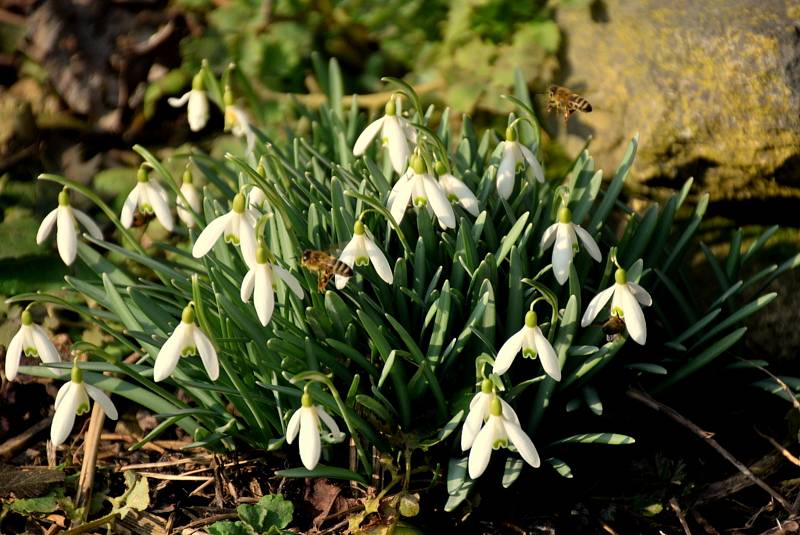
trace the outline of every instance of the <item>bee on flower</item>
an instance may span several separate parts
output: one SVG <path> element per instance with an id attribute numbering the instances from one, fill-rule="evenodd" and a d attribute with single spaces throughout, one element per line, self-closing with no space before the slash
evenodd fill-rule
<path id="1" fill-rule="evenodd" d="M 611 300 L 610 312 L 611 316 L 623 321 L 626 328 L 632 339 L 637 343 L 643 346 L 646 342 L 647 333 L 645 320 L 641 305 L 648 306 L 652 305 L 652 298 L 644 288 L 628 279 L 626 270 L 618 266 L 615 275 L 615 283 L 595 296 L 588 305 L 581 322 L 582 328 L 590 325 L 609 300 Z"/>
<path id="2" fill-rule="evenodd" d="M 68 191 L 66 187 L 58 194 L 58 207 L 53 210 L 44 218 L 37 232 L 36 240 L 37 244 L 43 243 L 51 233 L 55 224 L 56 230 L 56 243 L 59 254 L 63 262 L 69 266 L 74 262 L 77 251 L 78 223 L 82 224 L 90 235 L 97 240 L 103 240 L 102 232 L 98 225 L 84 212 L 71 206 Z"/>
<path id="3" fill-rule="evenodd" d="M 339 260 L 351 268 L 355 266 L 367 266 L 372 264 L 377 274 L 388 284 L 393 284 L 393 274 L 389 262 L 384 254 L 367 233 L 369 229 L 358 219 L 354 225 L 354 232 L 352 238 L 342 251 Z M 350 277 L 343 275 L 335 274 L 335 284 L 338 289 L 344 288 Z"/>
<path id="4" fill-rule="evenodd" d="M 398 97 L 391 97 L 385 107 L 385 115 L 369 124 L 359 136 L 354 144 L 353 155 L 362 156 L 377 135 L 380 134 L 382 143 L 387 149 L 393 169 L 400 175 L 408 168 L 408 159 L 416 142 L 416 131 L 404 117 L 398 115 Z"/>
<path id="5" fill-rule="evenodd" d="M 125 228 L 131 228 L 136 210 L 143 214 L 154 214 L 163 227 L 171 232 L 174 226 L 174 222 L 168 201 L 167 193 L 157 180 L 151 178 L 145 166 L 140 166 L 137 175 L 137 184 L 127 197 L 123 206 L 120 219 Z"/>

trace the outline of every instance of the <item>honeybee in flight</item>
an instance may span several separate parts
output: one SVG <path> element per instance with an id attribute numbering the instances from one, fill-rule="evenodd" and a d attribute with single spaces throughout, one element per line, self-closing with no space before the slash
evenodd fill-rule
<path id="1" fill-rule="evenodd" d="M 318 289 L 320 293 L 324 293 L 327 285 L 330 280 L 334 275 L 338 275 L 350 278 L 353 274 L 352 268 L 335 257 L 325 252 L 316 250 L 307 250 L 302 253 L 301 265 L 310 271 L 318 274 Z"/>
<path id="2" fill-rule="evenodd" d="M 583 97 L 564 87 L 556 85 L 550 85 L 548 92 L 548 99 L 546 111 L 554 110 L 563 113 L 565 123 L 568 121 L 572 113 L 576 111 L 591 112 L 592 108 L 591 104 Z"/>

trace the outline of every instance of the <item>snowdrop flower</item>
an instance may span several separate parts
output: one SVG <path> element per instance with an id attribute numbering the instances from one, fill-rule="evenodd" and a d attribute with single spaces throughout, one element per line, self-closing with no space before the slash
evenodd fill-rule
<path id="1" fill-rule="evenodd" d="M 262 325 L 266 326 L 270 321 L 275 305 L 273 286 L 276 276 L 286 284 L 292 292 L 302 299 L 304 295 L 302 288 L 296 278 L 285 269 L 275 264 L 268 262 L 267 251 L 263 246 L 258 246 L 256 253 L 256 261 L 246 274 L 242 282 L 240 296 L 243 302 L 248 302 L 251 296 L 254 295 L 254 303 L 257 314 Z"/>
<path id="2" fill-rule="evenodd" d="M 615 284 L 595 296 L 589 304 L 581 321 L 581 327 L 588 327 L 605 305 L 611 298 L 611 315 L 623 320 L 628 332 L 633 340 L 641 345 L 645 344 L 647 335 L 645 319 L 640 305 L 649 306 L 653 303 L 648 292 L 638 284 L 628 281 L 626 271 L 619 267 L 615 273 Z"/>
<path id="3" fill-rule="evenodd" d="M 461 445 L 462 451 L 468 450 L 472 445 L 477 435 L 484 423 L 490 417 L 490 409 L 491 401 L 495 398 L 493 385 L 490 379 L 484 379 L 481 384 L 481 391 L 475 394 L 470 403 L 469 408 L 469 412 L 464 422 L 461 438 Z M 503 400 L 497 397 L 502 405 L 503 413 L 516 418 L 514 410 Z"/>
<path id="4" fill-rule="evenodd" d="M 419 155 L 412 155 L 408 172 L 397 181 L 390 193 L 388 201 L 388 207 L 392 215 L 399 225 L 402 220 L 410 200 L 416 206 L 430 206 L 437 218 L 439 225 L 443 228 L 455 228 L 455 214 L 442 187 L 426 171 L 425 163 Z"/>
<path id="5" fill-rule="evenodd" d="M 565 205 L 558 210 L 558 221 L 549 227 L 543 234 L 541 243 L 544 250 L 554 244 L 552 256 L 552 266 L 555 277 L 559 284 L 563 285 L 569 278 L 569 269 L 580 240 L 594 261 L 601 262 L 602 256 L 597 244 L 591 235 L 584 228 L 571 222 L 571 211 Z"/>
<path id="6" fill-rule="evenodd" d="M 187 110 L 188 122 L 191 130 L 195 132 L 203 129 L 207 123 L 209 116 L 209 105 L 207 95 L 204 89 L 203 75 L 202 70 L 194 75 L 192 82 L 192 89 L 179 98 L 169 98 L 168 103 L 173 107 L 181 107 L 188 103 Z"/>
<path id="7" fill-rule="evenodd" d="M 99 227 L 87 214 L 80 210 L 72 208 L 69 201 L 69 195 L 66 187 L 58 194 L 58 207 L 51 211 L 43 220 L 38 230 L 36 238 L 37 244 L 41 244 L 51 233 L 55 224 L 57 230 L 56 235 L 57 248 L 61 258 L 66 265 L 70 265 L 75 261 L 77 246 L 78 222 L 82 224 L 93 238 L 101 240 L 103 236 Z"/>
<path id="8" fill-rule="evenodd" d="M 520 427 L 518 418 L 512 409 L 494 394 L 489 403 L 488 418 L 485 424 L 475 437 L 471 445 L 468 463 L 469 475 L 471 479 L 476 479 L 482 475 L 489 463 L 493 449 L 498 449 L 502 447 L 509 447 L 509 441 L 528 464 L 535 468 L 540 465 L 540 459 L 537 451 L 531 440 Z"/>
<path id="9" fill-rule="evenodd" d="M 167 193 L 157 181 L 149 177 L 149 173 L 145 167 L 140 167 L 137 176 L 137 183 L 126 199 L 121 214 L 121 222 L 125 228 L 130 228 L 136 209 L 145 214 L 154 214 L 163 227 L 169 231 L 173 231 L 173 217 L 169 207 Z"/>
<path id="10" fill-rule="evenodd" d="M 28 310 L 24 310 L 21 315 L 21 325 L 19 330 L 11 339 L 7 349 L 5 361 L 5 372 L 7 380 L 13 381 L 17 374 L 22 353 L 30 357 L 38 357 L 45 363 L 55 363 L 60 362 L 59 354 L 42 327 L 33 323 L 31 314 Z"/>
<path id="11" fill-rule="evenodd" d="M 447 172 L 446 166 L 441 162 L 437 162 L 435 169 L 438 176 L 438 180 L 448 199 L 452 202 L 457 202 L 468 212 L 476 217 L 479 215 L 478 201 L 475 195 L 464 182 Z"/>
<path id="12" fill-rule="evenodd" d="M 546 373 L 555 380 L 559 381 L 561 377 L 561 372 L 558 360 L 554 349 L 537 324 L 537 314 L 533 311 L 528 311 L 525 317 L 525 323 L 522 329 L 508 339 L 501 348 L 495 361 L 493 372 L 500 375 L 506 372 L 512 364 L 516 356 L 521 350 L 524 357 L 534 358 L 538 357 Z"/>
<path id="13" fill-rule="evenodd" d="M 292 416 L 288 424 L 286 439 L 288 444 L 292 443 L 299 433 L 299 451 L 303 465 L 309 470 L 313 470 L 318 464 L 321 452 L 321 440 L 320 433 L 321 421 L 331 431 L 331 441 L 340 441 L 345 437 L 333 418 L 322 407 L 314 405 L 309 393 L 305 391 L 301 399 L 301 407 Z"/>
<path id="14" fill-rule="evenodd" d="M 222 235 L 225 242 L 240 246 L 244 259 L 248 266 L 252 266 L 255 259 L 256 246 L 255 229 L 256 222 L 252 213 L 246 210 L 246 196 L 242 193 L 237 193 L 232 202 L 232 206 L 230 211 L 212 220 L 198 236 L 192 249 L 192 255 L 196 258 L 200 258 L 207 254 Z"/>
<path id="15" fill-rule="evenodd" d="M 208 337 L 194 323 L 195 312 L 191 303 L 183 309 L 180 323 L 161 348 L 156 358 L 153 379 L 157 382 L 164 380 L 171 375 L 177 365 L 179 358 L 199 354 L 208 376 L 213 381 L 217 380 L 219 373 L 219 365 L 216 351 Z"/>
<path id="16" fill-rule="evenodd" d="M 380 132 L 382 144 L 388 148 L 389 156 L 393 168 L 398 174 L 402 174 L 407 168 L 407 161 L 411 153 L 411 149 L 416 139 L 416 132 L 406 119 L 397 115 L 397 107 L 395 98 L 390 98 L 385 107 L 385 115 L 368 125 L 359 136 L 354 146 L 353 155 L 362 156 L 373 140 Z"/>
<path id="17" fill-rule="evenodd" d="M 352 268 L 355 266 L 367 266 L 372 262 L 376 272 L 387 284 L 393 284 L 393 274 L 389 263 L 383 252 L 379 249 L 371 238 L 366 233 L 366 228 L 360 220 L 357 220 L 354 225 L 354 233 L 352 238 L 345 247 L 339 257 L 340 261 Z M 335 284 L 338 289 L 344 288 L 350 277 L 339 275 L 335 275 Z"/>
<path id="18" fill-rule="evenodd" d="M 193 183 L 193 178 L 188 165 L 183 174 L 180 190 L 185 200 L 179 196 L 177 198 L 177 215 L 188 228 L 193 228 L 196 224 L 195 217 L 192 212 L 201 213 L 202 207 L 202 202 L 199 193 Z"/>
<path id="19" fill-rule="evenodd" d="M 229 131 L 236 137 L 245 137 L 247 148 L 247 153 L 252 153 L 256 143 L 256 135 L 248 115 L 243 109 L 234 104 L 233 94 L 229 86 L 226 86 L 224 93 L 224 102 L 225 106 L 224 117 L 224 127 L 225 131 Z"/>
<path id="20" fill-rule="evenodd" d="M 507 200 L 512 194 L 515 184 L 515 178 L 518 166 L 523 165 L 527 162 L 527 168 L 539 182 L 544 182 L 544 175 L 542 167 L 532 152 L 525 146 L 517 141 L 517 133 L 513 125 L 507 128 L 506 133 L 506 141 L 499 143 L 502 147 L 502 154 L 496 177 L 497 190 L 500 197 Z"/>
<path id="21" fill-rule="evenodd" d="M 73 364 L 70 381 L 66 383 L 59 389 L 55 401 L 55 412 L 51 426 L 51 441 L 54 446 L 59 446 L 67 439 L 73 427 L 76 415 L 81 415 L 89 411 L 90 397 L 100 405 L 105 415 L 113 420 L 117 420 L 118 416 L 117 410 L 108 395 L 98 388 L 92 385 L 83 382 L 82 373 L 77 364 Z"/>

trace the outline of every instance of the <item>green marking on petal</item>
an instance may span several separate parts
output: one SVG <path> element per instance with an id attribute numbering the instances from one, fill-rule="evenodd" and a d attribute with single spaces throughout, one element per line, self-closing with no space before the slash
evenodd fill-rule
<path id="1" fill-rule="evenodd" d="M 31 346 L 24 349 L 24 354 L 29 357 L 39 357 L 39 355 L 38 351 L 35 347 Z"/>
<path id="2" fill-rule="evenodd" d="M 240 241 L 238 236 L 231 234 L 226 234 L 224 237 L 224 241 L 227 243 L 237 246 L 239 245 Z"/>
<path id="3" fill-rule="evenodd" d="M 509 442 L 505 439 L 499 439 L 494 441 L 492 446 L 494 450 L 497 450 L 503 448 L 507 448 Z"/>
<path id="4" fill-rule="evenodd" d="M 181 354 L 182 357 L 187 357 L 192 356 L 197 354 L 196 347 L 192 346 L 187 346 L 182 349 Z"/>
<path id="5" fill-rule="evenodd" d="M 139 211 L 144 214 L 153 214 L 154 210 L 152 206 L 148 203 L 144 203 L 139 206 Z"/>
<path id="6" fill-rule="evenodd" d="M 414 205 L 418 207 L 423 207 L 427 205 L 427 198 L 423 197 L 416 197 L 414 200 Z"/>
<path id="7" fill-rule="evenodd" d="M 368 266 L 369 264 L 369 258 L 367 257 L 356 257 L 355 261 L 355 265 L 358 266 Z"/>
<path id="8" fill-rule="evenodd" d="M 449 193 L 447 196 L 448 200 L 451 202 L 457 202 L 459 201 L 458 197 L 454 194 L 453 193 Z"/>
<path id="9" fill-rule="evenodd" d="M 523 346 L 522 351 L 522 355 L 527 358 L 536 359 L 537 357 L 537 351 L 533 348 L 524 348 Z"/>
<path id="10" fill-rule="evenodd" d="M 76 412 L 77 415 L 81 415 L 86 413 L 89 412 L 90 407 L 88 403 L 83 403 L 78 406 Z"/>
<path id="11" fill-rule="evenodd" d="M 620 318 L 624 318 L 624 313 L 622 309 L 620 307 L 616 306 L 617 307 L 613 307 L 611 311 L 611 315 L 616 316 Z"/>

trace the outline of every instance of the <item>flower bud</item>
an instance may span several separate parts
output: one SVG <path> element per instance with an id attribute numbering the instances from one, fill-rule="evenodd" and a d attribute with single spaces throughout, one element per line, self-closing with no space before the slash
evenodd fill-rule
<path id="1" fill-rule="evenodd" d="M 232 203 L 232 207 L 233 211 L 239 214 L 244 213 L 246 206 L 246 198 L 243 193 L 239 192 L 235 196 Z"/>
<path id="2" fill-rule="evenodd" d="M 618 268 L 615 273 L 615 282 L 618 284 L 626 284 L 627 282 L 627 274 L 625 270 L 621 268 Z"/>
<path id="3" fill-rule="evenodd" d="M 181 318 L 183 323 L 190 324 L 194 323 L 195 314 L 193 306 L 190 304 L 185 306 L 182 312 Z"/>
<path id="4" fill-rule="evenodd" d="M 562 206 L 558 212 L 558 222 L 564 224 L 571 223 L 571 212 L 568 207 Z"/>
<path id="5" fill-rule="evenodd" d="M 191 184 L 193 181 L 193 177 L 189 166 L 187 165 L 183 173 L 182 178 L 182 183 L 187 184 Z"/>
<path id="6" fill-rule="evenodd" d="M 538 321 L 537 314 L 533 311 L 529 311 L 526 313 L 525 320 L 525 325 L 530 328 L 533 328 L 537 326 L 537 319 Z"/>

